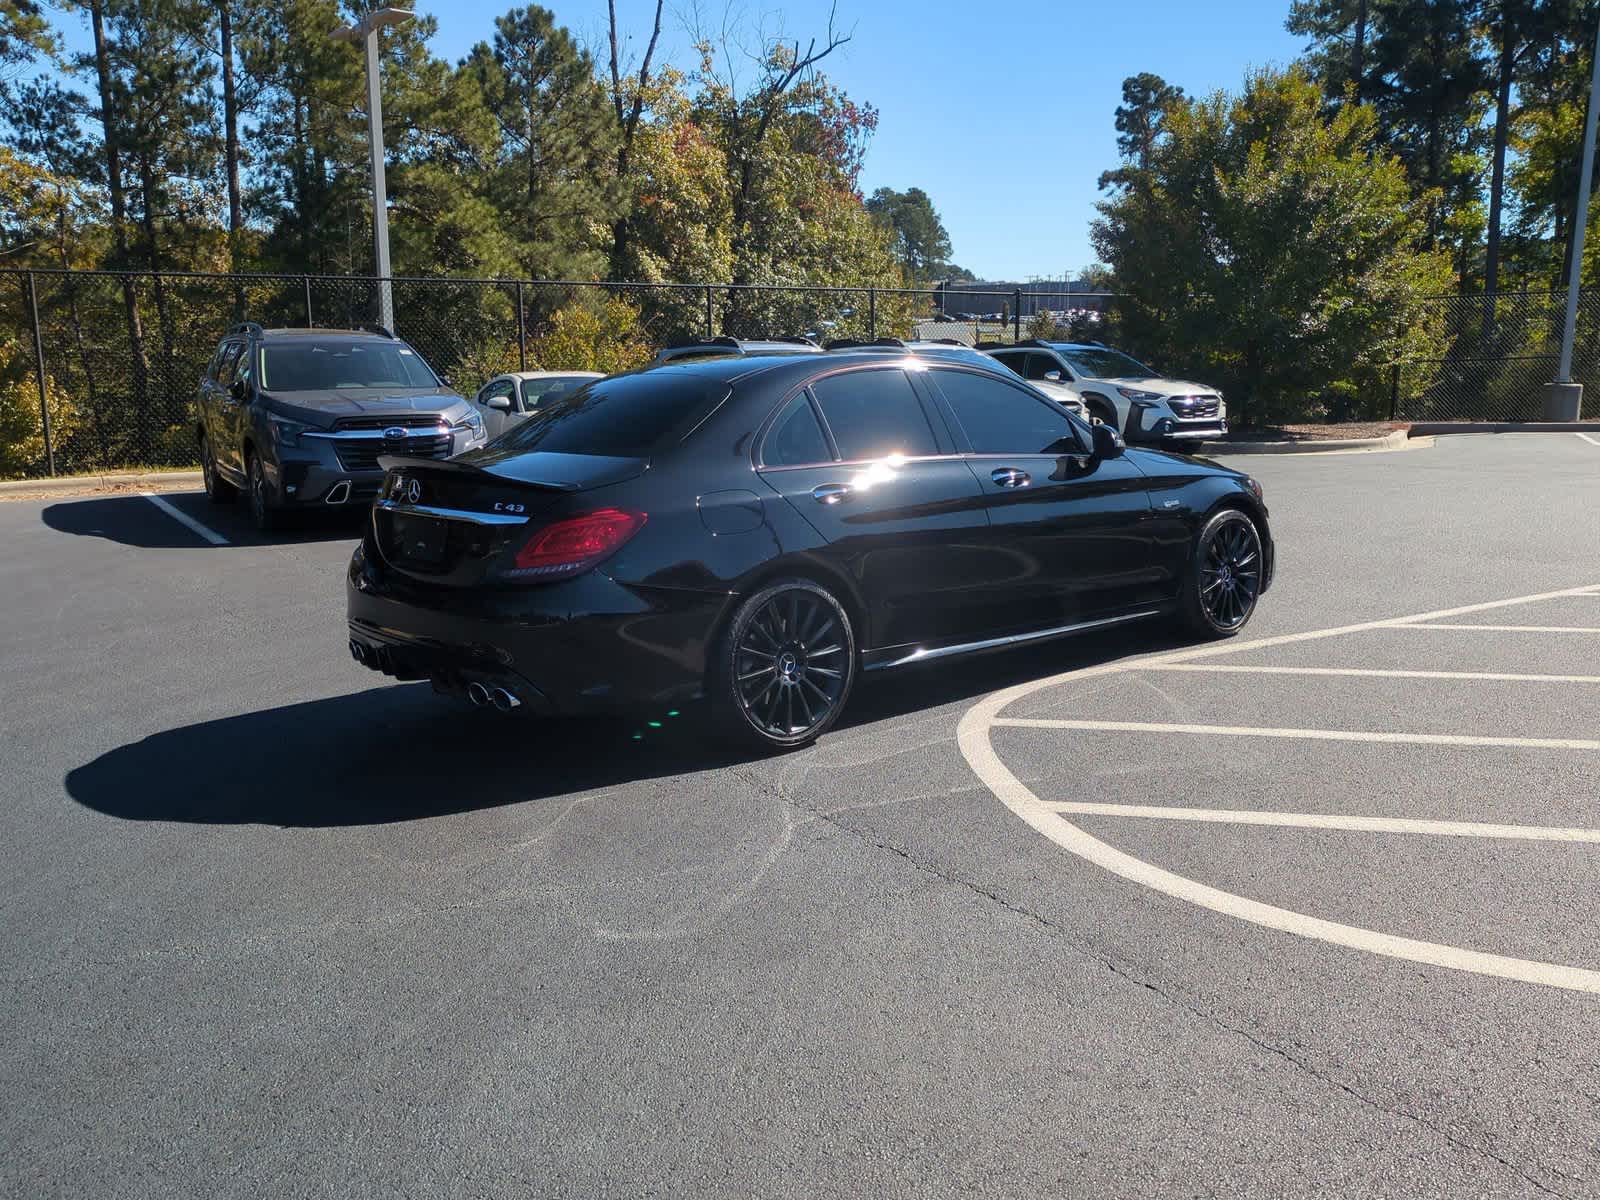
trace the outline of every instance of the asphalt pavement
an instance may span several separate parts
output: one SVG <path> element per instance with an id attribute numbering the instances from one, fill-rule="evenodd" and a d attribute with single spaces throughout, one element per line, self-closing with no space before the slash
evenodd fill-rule
<path id="1" fill-rule="evenodd" d="M 861 688 L 839 728 L 806 752 L 750 761 L 710 751 L 673 718 L 535 723 L 478 711 L 363 671 L 346 652 L 341 574 L 357 529 L 317 520 L 265 540 L 196 493 L 0 502 L 0 1196 L 1595 1196 L 1600 1178 L 1600 446 L 1570 434 L 1443 437 L 1426 450 L 1234 459 L 1264 484 L 1280 552 L 1278 579 L 1243 638 L 1200 648 L 1152 628 L 886 675 Z"/>

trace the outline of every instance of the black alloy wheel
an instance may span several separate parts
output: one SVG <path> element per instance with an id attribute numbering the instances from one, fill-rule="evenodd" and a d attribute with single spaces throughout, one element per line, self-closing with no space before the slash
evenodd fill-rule
<path id="1" fill-rule="evenodd" d="M 787 580 L 772 585 L 749 597 L 736 613 L 722 647 L 718 700 L 729 709 L 742 733 L 765 748 L 778 750 L 802 747 L 815 740 L 836 721 L 851 691 L 856 671 L 856 645 L 848 616 L 837 600 L 823 587 L 805 580 Z"/>
<path id="2" fill-rule="evenodd" d="M 269 532 L 276 528 L 279 522 L 279 515 L 274 503 L 261 460 L 258 455 L 251 455 L 248 461 L 248 494 L 251 516 L 256 529 L 261 532 Z"/>
<path id="3" fill-rule="evenodd" d="M 1185 582 L 1184 615 L 1186 623 L 1198 632 L 1217 638 L 1236 634 L 1250 620 L 1260 593 L 1265 561 L 1259 531 L 1246 514 L 1236 509 L 1226 509 L 1211 517 L 1197 538 L 1189 577 Z"/>
<path id="4" fill-rule="evenodd" d="M 208 437 L 202 436 L 200 443 L 201 465 L 205 493 L 210 503 L 218 505 L 232 501 L 237 494 L 234 485 L 223 480 L 217 472 L 213 453 Z"/>

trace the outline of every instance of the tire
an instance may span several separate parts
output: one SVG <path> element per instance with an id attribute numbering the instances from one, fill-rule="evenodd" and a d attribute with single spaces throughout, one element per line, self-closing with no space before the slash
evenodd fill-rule
<path id="1" fill-rule="evenodd" d="M 202 435 L 200 442 L 200 453 L 203 479 L 205 491 L 208 501 L 215 506 L 232 502 L 237 498 L 238 490 L 234 485 L 221 478 L 216 469 L 213 453 L 207 436 Z"/>
<path id="2" fill-rule="evenodd" d="M 833 726 L 849 698 L 857 673 L 857 649 L 848 612 L 826 588 L 805 579 L 786 579 L 772 583 L 747 598 L 735 612 L 718 644 L 710 689 L 711 711 L 718 734 L 731 734 L 739 743 L 769 752 L 781 752 L 809 745 Z"/>
<path id="3" fill-rule="evenodd" d="M 252 454 L 247 461 L 248 497 L 251 518 L 256 529 L 263 533 L 273 532 L 281 523 L 281 514 L 276 505 L 259 456 Z"/>
<path id="4" fill-rule="evenodd" d="M 1233 637 L 1248 623 L 1259 598 L 1265 557 L 1259 531 L 1247 514 L 1231 507 L 1215 513 L 1202 528 L 1193 545 L 1180 596 L 1180 618 L 1187 631 L 1209 639 Z"/>

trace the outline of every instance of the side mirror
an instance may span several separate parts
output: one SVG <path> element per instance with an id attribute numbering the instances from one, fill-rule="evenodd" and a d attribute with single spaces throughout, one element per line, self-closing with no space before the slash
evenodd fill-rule
<path id="1" fill-rule="evenodd" d="M 488 408 L 500 411 L 509 412 L 512 406 L 510 398 L 503 395 L 497 395 L 488 398 L 485 403 Z"/>
<path id="2" fill-rule="evenodd" d="M 1091 426 L 1094 458 L 1102 460 L 1113 459 L 1122 456 L 1125 446 L 1122 436 L 1112 427 L 1103 423 Z"/>
<path id="3" fill-rule="evenodd" d="M 1043 380 L 1054 383 L 1060 383 L 1062 379 L 1062 373 L 1058 370 L 1048 370 L 1043 376 Z"/>
<path id="4" fill-rule="evenodd" d="M 232 382 L 229 389 L 232 397 L 235 401 L 243 402 L 247 396 L 247 387 L 245 379 L 241 377 L 236 377 Z"/>

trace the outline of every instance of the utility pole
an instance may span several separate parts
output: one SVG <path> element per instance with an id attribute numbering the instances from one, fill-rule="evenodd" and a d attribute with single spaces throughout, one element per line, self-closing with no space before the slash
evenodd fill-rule
<path id="1" fill-rule="evenodd" d="M 378 31 L 381 27 L 398 25 L 413 19 L 414 14 L 407 10 L 391 7 L 382 7 L 369 12 L 356 25 L 340 27 L 330 35 L 335 40 L 365 43 L 367 98 L 371 176 L 374 202 L 373 223 L 376 273 L 379 287 L 379 324 L 393 333 L 394 319 L 388 234 L 384 143 L 383 139 Z"/>
<path id="2" fill-rule="evenodd" d="M 1571 379 L 1583 254 L 1596 145 L 1597 117 L 1597 94 L 1600 90 L 1600 25 L 1597 25 L 1596 44 L 1588 102 L 1585 135 L 1574 228 L 1567 303 L 1557 379 L 1548 385 L 1544 416 L 1549 420 L 1576 421 L 1581 413 L 1582 384 Z"/>

